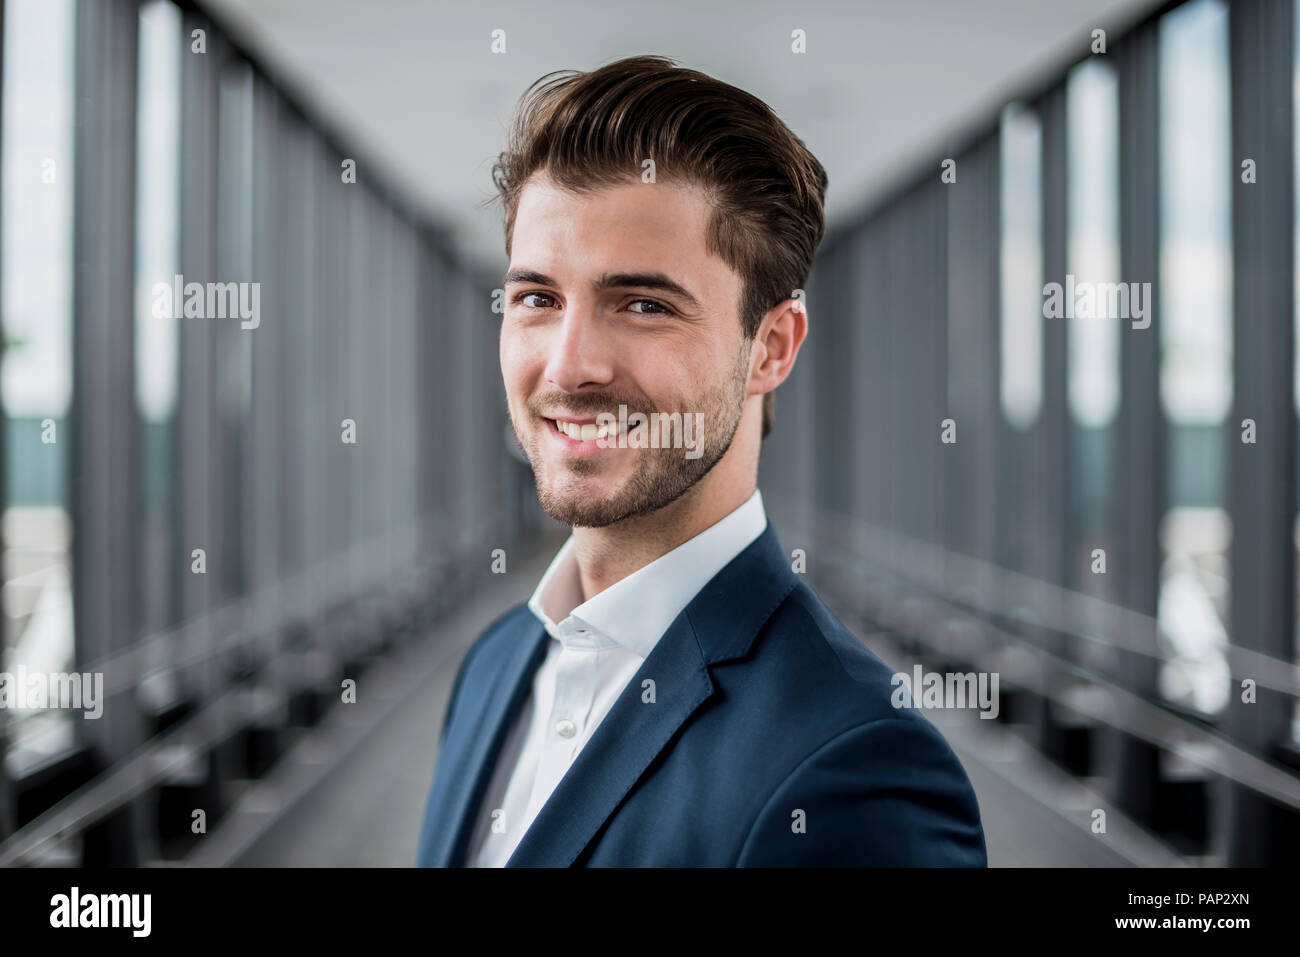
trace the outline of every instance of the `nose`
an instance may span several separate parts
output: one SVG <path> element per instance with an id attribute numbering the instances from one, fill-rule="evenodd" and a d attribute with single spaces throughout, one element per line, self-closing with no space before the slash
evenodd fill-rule
<path id="1" fill-rule="evenodd" d="M 565 309 L 559 322 L 553 326 L 553 337 L 549 344 L 545 375 L 548 382 L 565 392 L 577 392 L 586 387 L 607 385 L 611 380 L 613 373 L 611 330 L 607 328 L 591 303 L 571 300 Z"/>

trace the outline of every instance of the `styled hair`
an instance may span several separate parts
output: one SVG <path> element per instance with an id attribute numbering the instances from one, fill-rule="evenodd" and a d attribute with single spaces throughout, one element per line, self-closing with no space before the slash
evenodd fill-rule
<path id="1" fill-rule="evenodd" d="M 528 178 L 541 170 L 560 188 L 583 192 L 639 180 L 645 159 L 653 159 L 656 177 L 703 188 L 714 209 L 707 227 L 706 247 L 736 271 L 743 283 L 739 310 L 744 338 L 753 339 L 766 312 L 805 286 L 817 246 L 825 231 L 824 200 L 828 178 L 822 165 L 768 105 L 749 93 L 694 70 L 678 67 L 671 58 L 647 55 L 622 59 L 589 72 L 559 71 L 542 76 L 521 96 L 507 144 L 491 171 L 505 209 L 505 248 L 509 257 L 519 197 Z M 773 423 L 774 394 L 764 396 L 762 434 L 765 439 Z"/>

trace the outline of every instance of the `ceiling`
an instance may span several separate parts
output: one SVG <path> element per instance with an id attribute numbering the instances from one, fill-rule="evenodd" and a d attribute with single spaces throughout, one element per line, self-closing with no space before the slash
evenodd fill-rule
<path id="1" fill-rule="evenodd" d="M 419 207 L 450 225 L 464 253 L 497 270 L 504 265 L 499 207 L 480 205 L 494 194 L 490 173 L 517 99 L 531 82 L 553 69 L 589 69 L 622 56 L 656 52 L 746 89 L 771 104 L 829 171 L 827 214 L 831 228 L 921 159 L 932 159 L 946 138 L 1087 52 L 1091 30 L 1101 26 L 1113 37 L 1162 0 L 806 0 L 800 5 L 778 0 L 640 3 L 569 0 L 453 3 L 395 0 L 203 0 L 224 26 L 343 139 L 384 167 L 383 174 L 409 193 Z M 805 30 L 807 53 L 791 53 L 791 33 Z M 506 53 L 491 52 L 492 33 L 505 30 Z"/>

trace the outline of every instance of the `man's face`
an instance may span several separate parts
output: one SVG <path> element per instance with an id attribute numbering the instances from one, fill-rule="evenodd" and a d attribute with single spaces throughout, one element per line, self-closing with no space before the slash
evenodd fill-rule
<path id="1" fill-rule="evenodd" d="M 600 527 L 669 505 L 706 475 L 731 445 L 747 393 L 750 344 L 742 338 L 739 312 L 742 278 L 706 248 L 705 229 L 711 209 L 702 193 L 693 187 L 637 181 L 584 194 L 563 191 L 542 175 L 531 178 L 521 194 L 515 219 L 499 356 L 513 429 L 535 472 L 540 504 L 553 518 L 572 526 Z M 651 442 L 648 425 L 637 435 L 576 439 L 565 433 L 586 424 L 589 437 L 603 412 L 618 417 L 622 403 L 627 415 L 676 412 L 701 428 L 693 447 L 663 447 L 667 434 L 653 442 L 661 447 L 631 447 Z"/>

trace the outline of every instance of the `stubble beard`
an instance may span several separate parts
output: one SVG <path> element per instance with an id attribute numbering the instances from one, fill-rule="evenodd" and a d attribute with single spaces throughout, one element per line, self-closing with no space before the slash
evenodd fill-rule
<path id="1" fill-rule="evenodd" d="M 545 512 L 557 521 L 573 527 L 596 528 L 609 526 L 632 517 L 652 513 L 676 501 L 705 477 L 729 450 L 741 419 L 748 364 L 748 348 L 743 348 L 728 380 L 705 396 L 701 407 L 682 413 L 682 418 L 702 410 L 704 446 L 699 458 L 685 458 L 686 448 L 648 448 L 619 450 L 636 456 L 637 468 L 621 486 L 603 498 L 586 498 L 581 486 L 583 476 L 598 475 L 603 467 L 600 455 L 590 459 L 570 459 L 562 467 L 566 475 L 556 482 L 545 475 L 546 459 L 540 454 L 534 432 L 528 434 L 529 442 L 523 442 L 518 424 L 511 415 L 512 428 L 533 467 L 539 503 Z M 715 430 L 709 427 L 718 424 L 724 427 Z M 713 434 L 717 441 L 708 441 Z"/>

